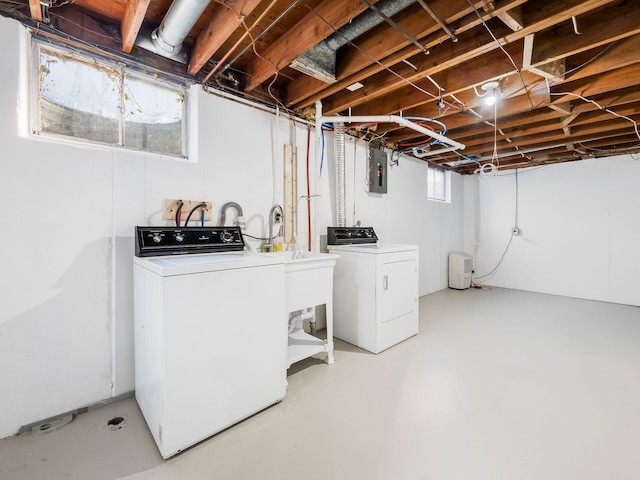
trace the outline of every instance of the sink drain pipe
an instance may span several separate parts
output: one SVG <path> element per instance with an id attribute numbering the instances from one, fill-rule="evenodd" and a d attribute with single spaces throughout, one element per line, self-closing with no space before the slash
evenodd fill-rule
<path id="1" fill-rule="evenodd" d="M 316 321 L 315 316 L 315 307 L 309 307 L 309 308 L 296 311 L 292 312 L 289 317 L 288 328 L 288 333 L 290 334 L 296 331 L 303 329 L 303 324 L 304 320 L 309 320 L 310 322 L 311 333 L 314 334 Z"/>

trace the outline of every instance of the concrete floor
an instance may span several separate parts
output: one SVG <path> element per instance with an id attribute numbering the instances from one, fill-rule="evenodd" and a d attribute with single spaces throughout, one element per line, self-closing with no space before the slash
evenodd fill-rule
<path id="1" fill-rule="evenodd" d="M 42 435 L 29 433 L 0 441 L 0 480 L 48 479 L 259 480 L 319 479 L 544 480 L 637 480 L 640 476 L 640 308 L 501 289 L 447 290 L 421 298 L 420 334 L 376 356 L 338 341 L 335 364 L 330 365 L 311 359 L 293 365 L 286 400 L 166 461 L 161 459 L 133 398 L 85 413 L 66 426 Z M 108 425 L 116 416 L 125 419 L 118 425 Z"/>

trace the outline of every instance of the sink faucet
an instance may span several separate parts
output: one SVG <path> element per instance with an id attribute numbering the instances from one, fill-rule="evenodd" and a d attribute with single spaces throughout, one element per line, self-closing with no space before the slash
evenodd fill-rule
<path id="1" fill-rule="evenodd" d="M 274 204 L 270 210 L 268 219 L 269 223 L 268 227 L 268 239 L 269 251 L 274 251 L 273 234 L 273 229 L 274 223 L 280 223 L 280 229 L 282 229 L 283 217 L 284 216 L 282 207 L 278 204 Z"/>

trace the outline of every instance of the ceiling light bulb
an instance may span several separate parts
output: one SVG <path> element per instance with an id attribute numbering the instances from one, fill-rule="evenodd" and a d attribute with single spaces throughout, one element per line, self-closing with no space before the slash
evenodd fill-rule
<path id="1" fill-rule="evenodd" d="M 498 95 L 499 83 L 495 81 L 489 81 L 482 85 L 480 88 L 486 92 L 484 96 L 486 105 L 490 106 L 496 103 L 497 95 Z"/>

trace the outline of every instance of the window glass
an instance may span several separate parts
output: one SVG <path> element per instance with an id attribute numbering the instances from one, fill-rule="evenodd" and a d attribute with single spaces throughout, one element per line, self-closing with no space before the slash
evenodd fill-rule
<path id="1" fill-rule="evenodd" d="M 34 134 L 51 134 L 169 155 L 185 157 L 185 107 L 186 87 L 182 85 L 165 83 L 133 73 L 121 65 L 112 65 L 83 57 L 78 54 L 60 50 L 36 43 L 35 49 L 38 60 L 36 120 Z"/>
<path id="2" fill-rule="evenodd" d="M 183 92 L 178 92 L 174 89 L 155 84 L 144 79 L 126 75 L 124 85 L 124 145 L 144 150 L 165 152 L 177 155 L 182 154 L 182 118 L 184 98 Z"/>
<path id="3" fill-rule="evenodd" d="M 119 139 L 119 88 L 117 82 L 117 70 L 99 69 L 66 56 L 42 51 L 40 58 L 39 78 L 40 82 L 40 96 L 39 100 L 40 128 L 42 132 L 63 135 L 101 142 L 117 144 Z"/>
<path id="4" fill-rule="evenodd" d="M 429 166 L 427 176 L 427 195 L 428 199 L 436 201 L 446 202 L 450 202 L 450 176 L 448 172 L 439 168 L 436 168 Z"/>

